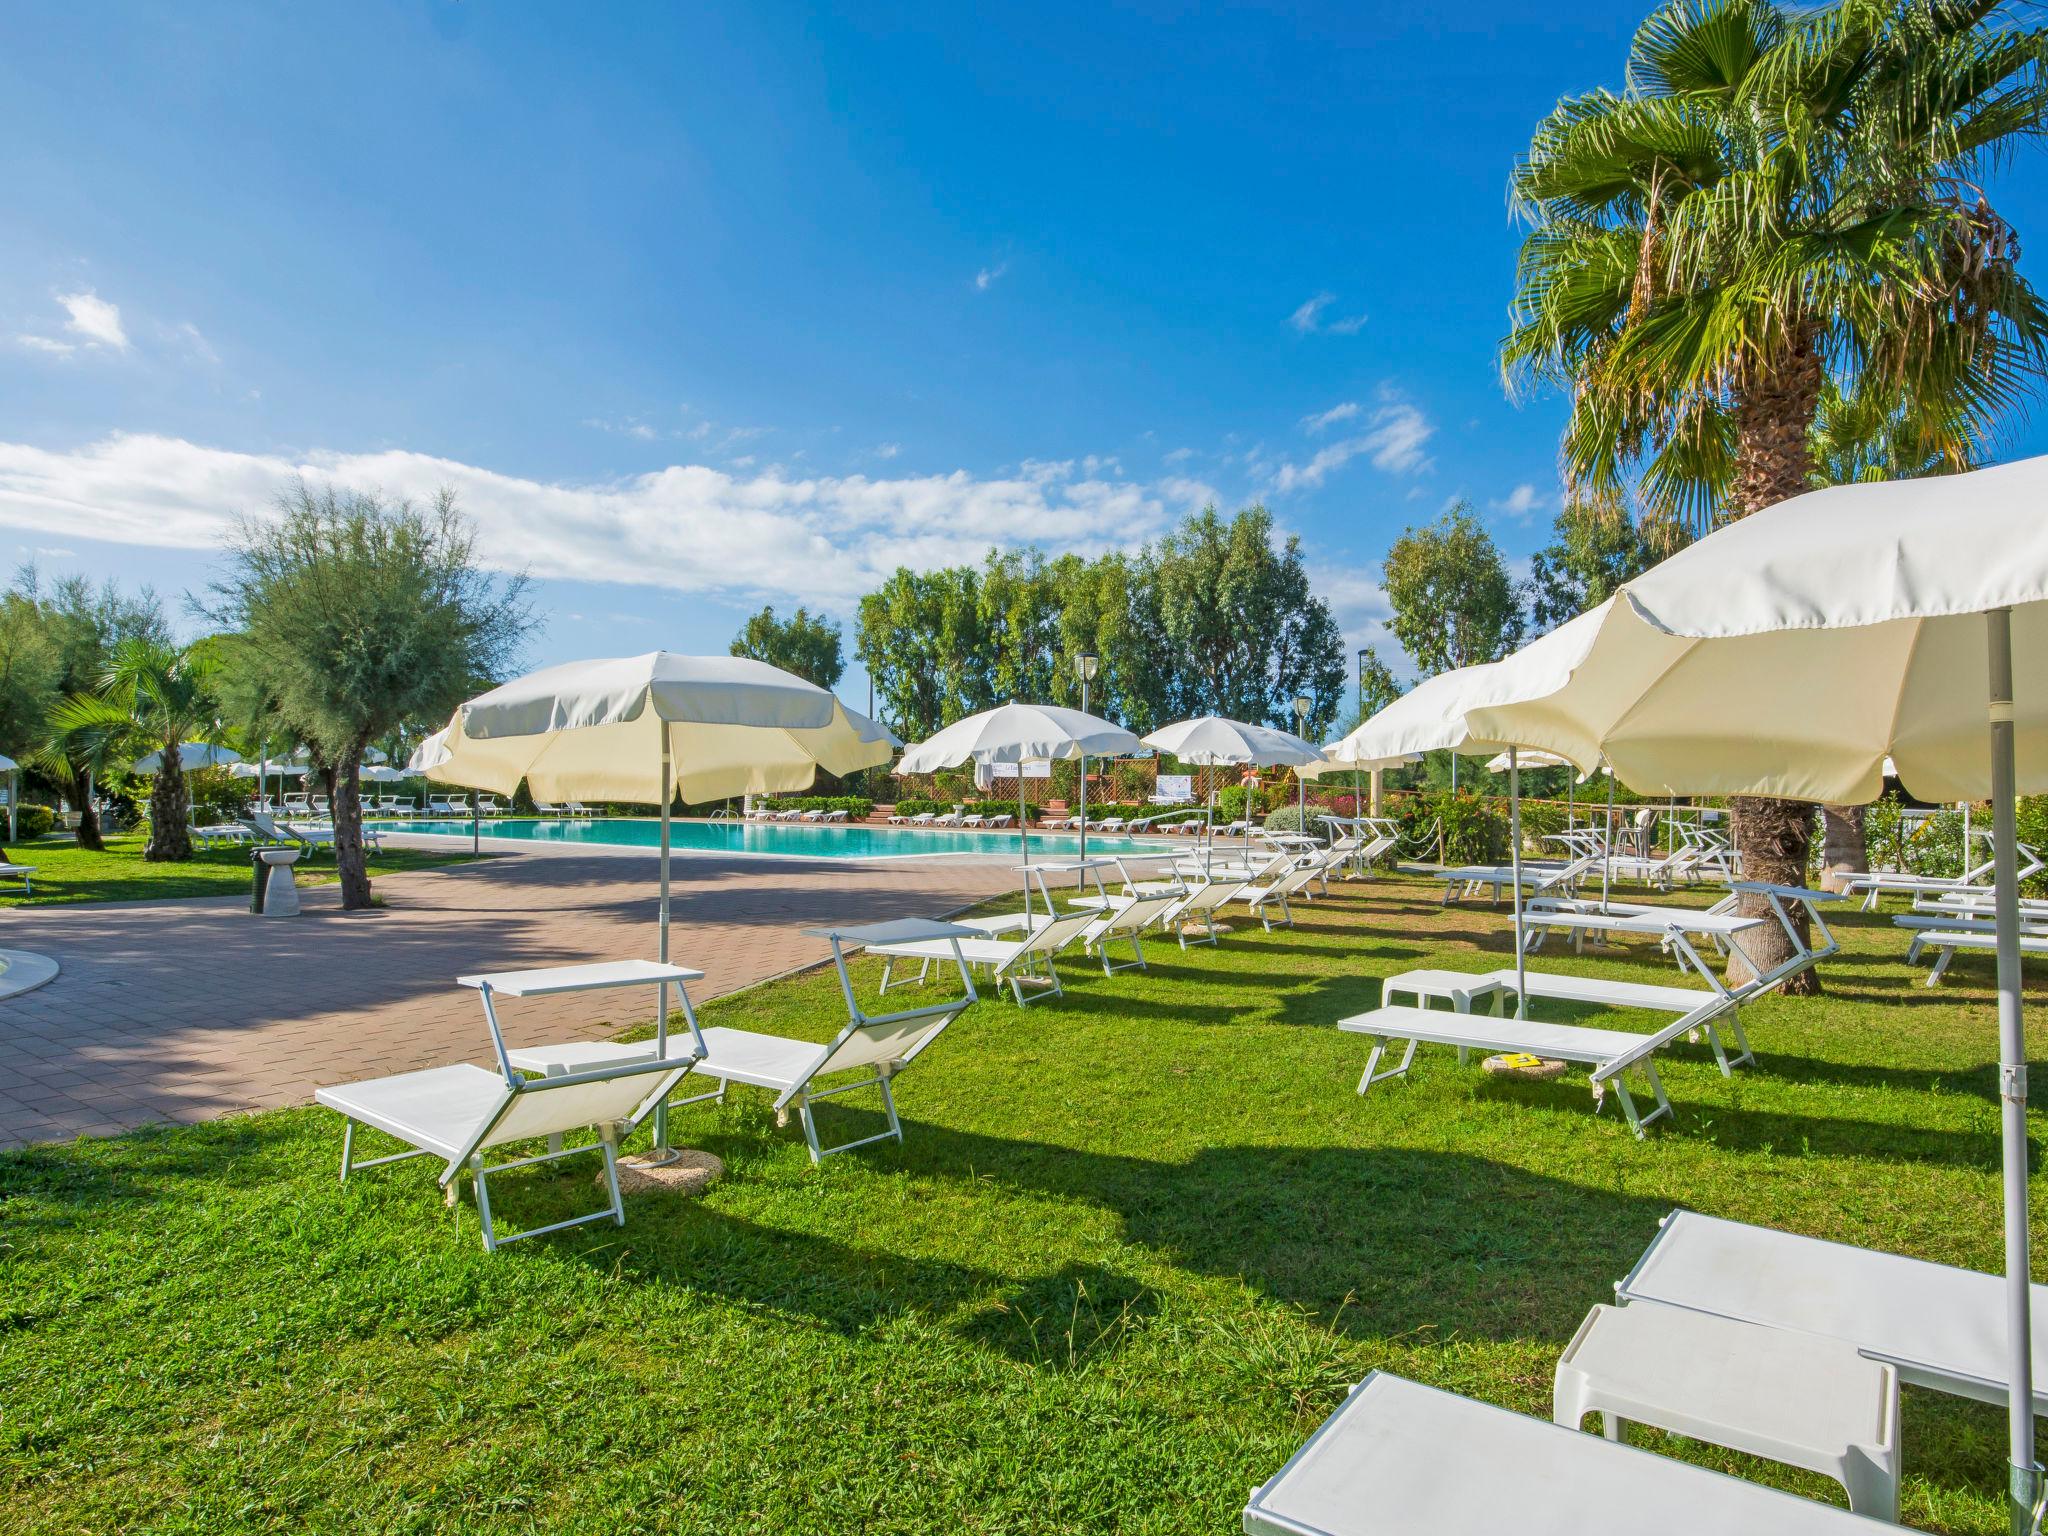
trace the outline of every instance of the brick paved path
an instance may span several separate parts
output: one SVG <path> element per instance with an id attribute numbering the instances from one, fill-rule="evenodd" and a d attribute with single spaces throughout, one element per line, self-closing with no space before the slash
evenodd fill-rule
<path id="1" fill-rule="evenodd" d="M 457 974 L 654 954 L 656 862 L 640 852 L 518 853 L 475 865 L 381 877 L 375 884 L 385 908 L 344 915 L 334 886 L 305 889 L 302 918 L 260 921 L 237 899 L 17 909 L 0 917 L 0 947 L 41 952 L 61 961 L 63 974 L 44 988 L 0 1002 L 0 1145 L 116 1132 L 154 1121 L 193 1122 L 241 1109 L 305 1102 L 318 1085 L 490 1056 L 476 993 L 452 985 Z M 694 856 L 674 860 L 673 958 L 707 972 L 692 998 L 712 997 L 825 958 L 828 947 L 798 930 L 825 922 L 946 913 L 1012 885 L 1008 858 L 941 858 L 871 864 Z M 643 1021 L 653 1014 L 652 992 L 503 1003 L 500 1020 L 514 1046 Z"/>

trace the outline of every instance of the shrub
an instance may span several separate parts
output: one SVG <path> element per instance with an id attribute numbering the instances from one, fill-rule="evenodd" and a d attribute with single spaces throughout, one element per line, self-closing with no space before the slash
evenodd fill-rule
<path id="1" fill-rule="evenodd" d="M 1263 824 L 1267 831 L 1294 833 L 1306 832 L 1312 836 L 1320 836 L 1326 830 L 1316 819 L 1323 809 L 1315 805 L 1309 805 L 1306 820 L 1299 805 L 1291 804 L 1267 814 Z"/>
<path id="2" fill-rule="evenodd" d="M 1442 836 L 1444 861 L 1451 864 L 1504 862 L 1508 856 L 1507 822 L 1476 797 L 1461 790 L 1457 795 L 1446 790 L 1419 793 L 1406 799 L 1397 812 L 1402 822 L 1403 846 L 1422 858 L 1433 852 L 1439 830 Z"/>
<path id="3" fill-rule="evenodd" d="M 16 813 L 16 840 L 23 842 L 31 841 L 49 834 L 56 826 L 56 813 L 48 806 L 24 802 L 19 807 Z M 6 836 L 7 825 L 4 818 L 0 818 L 0 839 Z"/>

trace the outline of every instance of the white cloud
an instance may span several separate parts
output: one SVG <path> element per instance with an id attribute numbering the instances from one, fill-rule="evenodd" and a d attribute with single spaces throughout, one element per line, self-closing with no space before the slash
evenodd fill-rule
<path id="1" fill-rule="evenodd" d="M 76 347 L 72 344 L 55 339 L 32 334 L 22 333 L 15 337 L 16 343 L 23 348 L 58 357 L 68 357 L 76 351 Z"/>
<path id="2" fill-rule="evenodd" d="M 1372 414 L 1373 426 L 1365 440 L 1375 467 L 1391 473 L 1416 473 L 1434 466 L 1423 450 L 1436 429 L 1418 409 L 1407 402 L 1383 396 L 1384 404 Z"/>
<path id="3" fill-rule="evenodd" d="M 1320 313 L 1336 299 L 1333 293 L 1325 291 L 1317 294 L 1298 307 L 1289 317 L 1289 324 L 1298 332 L 1305 334 L 1311 333 L 1318 329 Z"/>
<path id="4" fill-rule="evenodd" d="M 1208 507 L 1222 505 L 1222 499 L 1216 488 L 1204 481 L 1187 476 L 1167 476 L 1158 481 L 1155 489 L 1170 509 L 1181 513 L 1198 512 Z"/>
<path id="5" fill-rule="evenodd" d="M 1326 411 L 1303 418 L 1299 426 L 1310 435 L 1318 435 L 1331 426 L 1358 417 L 1361 407 L 1355 402 L 1346 401 L 1332 407 Z"/>
<path id="6" fill-rule="evenodd" d="M 1330 474 L 1362 455 L 1383 472 L 1399 475 L 1422 474 L 1435 466 L 1424 450 L 1435 429 L 1419 409 L 1383 388 L 1379 404 L 1367 419 L 1367 431 L 1325 445 L 1305 465 L 1285 462 L 1270 470 L 1270 489 L 1276 494 L 1319 487 Z M 1340 417 L 1333 412 L 1304 420 L 1304 429 L 1327 418 L 1345 420 L 1356 414 L 1355 410 Z M 1247 466 L 1264 475 L 1268 467 L 1255 458 L 1256 450 L 1246 457 Z"/>
<path id="7" fill-rule="evenodd" d="M 1490 500 L 1489 507 L 1493 512 L 1516 521 L 1525 522 L 1549 505 L 1550 498 L 1538 492 L 1533 484 L 1521 483 L 1516 485 L 1506 498 Z"/>
<path id="8" fill-rule="evenodd" d="M 1345 336 L 1356 335 L 1368 322 L 1365 313 L 1325 320 L 1324 313 L 1335 303 L 1336 294 L 1323 290 L 1298 307 L 1289 317 L 1289 324 L 1300 334 L 1326 333 Z"/>
<path id="9" fill-rule="evenodd" d="M 885 460 L 891 460 L 897 457 L 901 451 L 901 444 L 894 442 L 886 442 L 877 445 L 872 451 L 876 457 Z"/>
<path id="10" fill-rule="evenodd" d="M 36 534 L 74 535 L 83 526 L 107 541 L 154 547 L 217 550 L 239 513 L 262 513 L 294 475 L 423 499 L 445 484 L 479 526 L 481 555 L 504 569 L 528 569 L 549 578 L 623 583 L 740 599 L 795 598 L 842 613 L 901 563 L 919 567 L 978 561 L 990 546 L 1028 539 L 1053 552 L 1096 553 L 1155 537 L 1180 512 L 1215 498 L 1212 488 L 1179 478 L 1153 484 L 1077 477 L 1072 461 L 1030 461 L 1008 475 L 792 476 L 777 467 L 749 473 L 691 463 L 595 484 L 536 481 L 414 451 L 347 453 L 320 449 L 293 456 L 242 453 L 157 435 L 120 434 L 62 452 L 0 441 L 0 524 Z"/>
<path id="11" fill-rule="evenodd" d="M 1178 465 L 1184 463 L 1193 456 L 1194 450 L 1190 447 L 1183 446 L 1170 451 L 1162 455 L 1162 462 L 1171 465 Z"/>
<path id="12" fill-rule="evenodd" d="M 69 312 L 66 329 L 84 337 L 87 345 L 102 345 L 125 351 L 131 345 L 122 325 L 118 306 L 100 298 L 91 289 L 57 296 L 57 302 Z"/>
<path id="13" fill-rule="evenodd" d="M 217 352 L 197 326 L 190 322 L 182 322 L 177 324 L 159 327 L 162 338 L 170 344 L 181 347 L 193 357 L 209 365 L 218 365 L 221 360 Z"/>
<path id="14" fill-rule="evenodd" d="M 638 440 L 651 441 L 674 434 L 664 433 L 650 424 L 636 417 L 628 417 L 617 421 L 593 417 L 584 419 L 583 425 L 598 431 L 631 437 Z"/>
<path id="15" fill-rule="evenodd" d="M 993 266 L 980 269 L 975 276 L 974 285 L 977 291 L 986 291 L 1007 272 L 1009 264 L 1006 260 Z"/>
<path id="16" fill-rule="evenodd" d="M 1322 449 L 1305 465 L 1297 465 L 1291 462 L 1281 464 L 1272 477 L 1272 489 L 1278 494 L 1298 489 L 1319 487 L 1330 474 L 1367 450 L 1367 440 L 1361 436 L 1333 443 Z"/>

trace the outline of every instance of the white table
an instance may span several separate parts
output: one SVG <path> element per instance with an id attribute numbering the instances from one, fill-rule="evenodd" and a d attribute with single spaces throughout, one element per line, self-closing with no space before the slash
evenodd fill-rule
<path id="1" fill-rule="evenodd" d="M 1396 993 L 1413 997 L 1415 1007 L 1426 1008 L 1430 999 L 1447 1002 L 1457 1012 L 1470 1013 L 1474 999 L 1491 999 L 1493 1014 L 1501 1013 L 1503 995 L 1509 988 L 1504 986 L 1499 975 L 1434 969 L 1416 969 L 1388 977 L 1382 983 L 1381 1006 L 1391 1006 Z"/>
<path id="2" fill-rule="evenodd" d="M 1782 1330 L 1646 1302 L 1625 1308 L 1594 1306 L 1560 1359 L 1554 1377 L 1554 1421 L 1577 1430 L 1588 1413 L 1601 1413 L 1606 1439 L 1619 1440 L 1626 1422 L 1635 1422 L 1819 1473 L 1844 1486 L 1853 1512 L 1896 1523 L 1899 1473 L 1898 1376 L 1895 1367 L 1864 1357 L 1852 1344 L 1812 1334 Z"/>

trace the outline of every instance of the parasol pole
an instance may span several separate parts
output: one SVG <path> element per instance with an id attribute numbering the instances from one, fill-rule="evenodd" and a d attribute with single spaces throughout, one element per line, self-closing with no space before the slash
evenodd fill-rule
<path id="1" fill-rule="evenodd" d="M 2028 1203 L 2027 1059 L 2022 1016 L 2017 863 L 2015 726 L 2010 607 L 1988 610 L 1988 711 L 1994 827 L 1997 999 L 1999 1029 L 2006 1298 L 2009 1363 L 2009 1519 L 2013 1536 L 2031 1536 L 2041 1491 L 2041 1470 L 2035 1460 L 2031 1341 L 2030 1246 Z"/>
<path id="2" fill-rule="evenodd" d="M 1510 828 L 1514 907 L 1514 938 L 1516 953 L 1517 1019 L 1526 1018 L 1526 959 L 1524 943 L 1521 870 L 1518 749 L 1512 745 L 1508 748 L 1511 804 Z"/>

